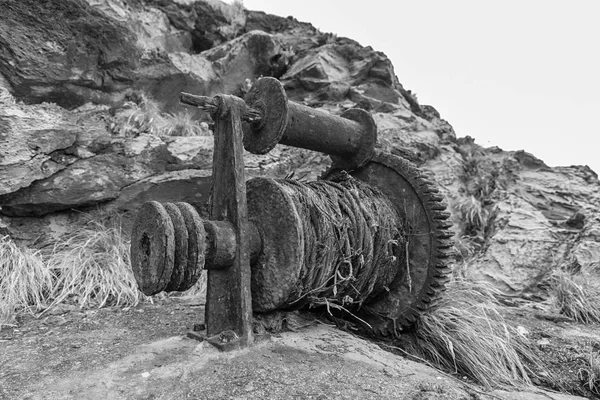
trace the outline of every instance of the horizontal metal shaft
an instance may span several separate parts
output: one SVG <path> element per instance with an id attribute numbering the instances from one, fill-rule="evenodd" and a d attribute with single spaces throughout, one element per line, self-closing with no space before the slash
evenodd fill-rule
<path id="1" fill-rule="evenodd" d="M 338 116 L 288 100 L 282 85 L 279 81 L 273 78 L 261 78 L 252 87 L 245 98 L 245 110 L 241 118 L 248 123 L 244 130 L 244 147 L 249 151 L 256 154 L 266 154 L 278 143 L 320 152 L 341 158 L 342 167 L 358 167 L 364 165 L 371 158 L 377 138 L 377 128 L 369 112 L 359 109 L 351 109 Z M 180 93 L 180 101 L 185 104 L 197 107 L 214 115 L 218 114 L 220 107 L 219 97 L 212 98 L 184 93 Z"/>

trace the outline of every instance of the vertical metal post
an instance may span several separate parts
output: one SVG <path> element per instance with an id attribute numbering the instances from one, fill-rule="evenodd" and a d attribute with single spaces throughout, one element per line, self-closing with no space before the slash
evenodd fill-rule
<path id="1" fill-rule="evenodd" d="M 206 315 L 207 335 L 211 343 L 227 348 L 250 345 L 253 341 L 252 328 L 252 318 L 250 252 L 247 217 L 246 185 L 244 176 L 242 116 L 245 110 L 245 102 L 235 96 L 223 95 L 217 97 L 220 109 L 212 116 L 215 120 L 215 143 L 214 147 L 210 215 L 212 221 L 228 221 L 233 225 L 237 243 L 234 262 L 229 268 L 208 270 Z"/>

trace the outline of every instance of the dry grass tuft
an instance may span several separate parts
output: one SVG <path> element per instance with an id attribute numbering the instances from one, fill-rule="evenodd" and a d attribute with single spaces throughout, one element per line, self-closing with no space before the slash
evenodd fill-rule
<path id="1" fill-rule="evenodd" d="M 6 236 L 0 236 L 0 326 L 14 323 L 17 316 L 26 311 L 38 316 L 60 303 L 67 303 L 77 305 L 82 308 L 112 306 L 134 306 L 144 300 L 153 301 L 139 291 L 130 264 L 130 254 L 129 241 L 118 223 L 111 227 L 95 221 L 91 221 L 58 240 L 55 244 L 40 251 L 35 251 L 18 246 Z M 176 295 L 198 297 L 202 298 L 206 296 L 206 274 L 202 274 L 198 282 L 187 291 Z"/>
<path id="2" fill-rule="evenodd" d="M 588 389 L 593 393 L 600 396 L 600 353 L 594 350 L 593 346 L 591 346 L 588 361 L 588 367 L 579 369 L 578 376 L 584 387 Z"/>
<path id="3" fill-rule="evenodd" d="M 139 93 L 135 92 L 130 95 L 128 100 L 116 113 L 114 119 L 110 126 L 112 133 L 122 136 L 135 136 L 142 133 L 153 134 L 157 134 L 158 132 L 156 125 L 162 118 L 160 112 L 160 104 L 143 93 Z"/>
<path id="4" fill-rule="evenodd" d="M 596 274 L 590 273 L 582 269 L 581 273 L 576 274 L 563 271 L 556 273 L 552 284 L 552 288 L 554 303 L 561 313 L 581 323 L 600 323 L 600 276 Z"/>
<path id="5" fill-rule="evenodd" d="M 160 137 L 177 136 L 208 136 L 213 135 L 206 123 L 199 122 L 187 111 L 179 112 L 175 114 L 161 113 L 161 105 L 143 92 L 135 92 L 129 95 L 128 100 L 116 112 L 110 127 L 112 132 L 117 135 L 124 136 L 136 136 L 140 134 L 152 134 Z"/>
<path id="6" fill-rule="evenodd" d="M 501 306 L 494 297 L 498 294 L 491 286 L 457 278 L 450 283 L 446 294 L 433 309 L 422 316 L 415 330 L 402 346 L 410 354 L 428 360 L 441 369 L 468 376 L 486 387 L 521 387 L 531 385 L 530 377 L 542 369 L 541 363 L 526 338 L 507 322 L 501 314 Z"/>
<path id="7" fill-rule="evenodd" d="M 14 323 L 17 312 L 27 311 L 34 313 L 47 307 L 47 299 L 53 288 L 53 274 L 44 264 L 38 252 L 18 247 L 8 236 L 0 237 L 0 327 Z"/>
<path id="8" fill-rule="evenodd" d="M 45 262 L 55 275 L 54 290 L 51 296 L 53 300 L 53 305 L 67 300 L 82 307 L 91 306 L 102 307 L 106 305 L 135 305 L 145 297 L 138 289 L 130 266 L 129 253 L 129 245 L 119 227 L 109 227 L 96 222 L 91 222 L 79 228 L 60 241 L 55 244 L 50 252 L 44 254 Z"/>
<path id="9" fill-rule="evenodd" d="M 164 117 L 156 124 L 158 135 L 162 137 L 169 136 L 211 136 L 212 134 L 206 122 L 197 122 L 189 112 L 185 111 L 174 114 L 168 114 Z"/>

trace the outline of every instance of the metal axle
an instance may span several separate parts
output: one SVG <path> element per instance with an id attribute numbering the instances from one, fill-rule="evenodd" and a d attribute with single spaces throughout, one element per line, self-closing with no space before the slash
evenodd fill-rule
<path id="1" fill-rule="evenodd" d="M 336 157 L 336 164 L 343 168 L 354 169 L 366 164 L 372 156 L 377 138 L 377 128 L 371 114 L 361 109 L 350 109 L 338 116 L 293 102 L 288 100 L 282 84 L 275 78 L 261 78 L 251 88 L 244 100 L 246 107 L 242 117 L 244 133 L 243 141 L 245 149 L 254 154 L 264 154 L 270 151 L 277 143 L 317 151 Z M 198 107 L 213 113 L 219 106 L 218 101 L 209 97 L 180 93 L 180 101 L 185 104 Z"/>

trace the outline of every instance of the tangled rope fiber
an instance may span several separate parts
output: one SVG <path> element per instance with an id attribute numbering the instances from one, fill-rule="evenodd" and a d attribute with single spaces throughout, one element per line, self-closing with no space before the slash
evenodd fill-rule
<path id="1" fill-rule="evenodd" d="M 296 286 L 285 303 L 289 306 L 307 305 L 312 306 L 324 305 L 347 310 L 360 308 L 363 303 L 368 302 L 387 289 L 396 276 L 399 264 L 405 259 L 405 235 L 402 221 L 389 199 L 377 189 L 353 178 L 346 173 L 342 173 L 335 181 L 323 180 L 305 183 L 289 179 L 278 181 L 292 197 L 302 223 L 305 260 Z"/>

